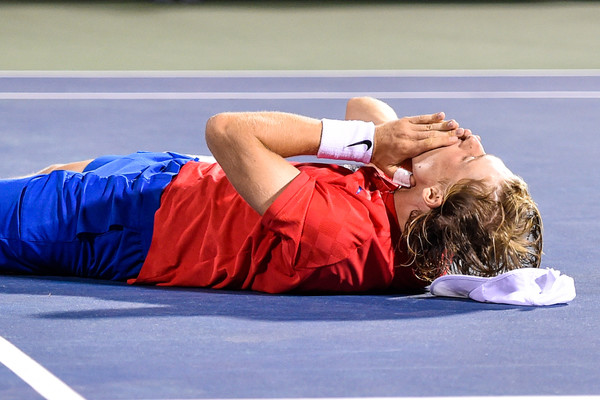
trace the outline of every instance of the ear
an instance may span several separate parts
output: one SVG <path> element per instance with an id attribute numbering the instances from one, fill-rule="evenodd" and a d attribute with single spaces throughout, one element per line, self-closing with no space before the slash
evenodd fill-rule
<path id="1" fill-rule="evenodd" d="M 438 185 L 434 185 L 423 189 L 422 196 L 423 200 L 427 207 L 431 209 L 441 206 L 443 199 L 443 192 L 442 188 Z"/>

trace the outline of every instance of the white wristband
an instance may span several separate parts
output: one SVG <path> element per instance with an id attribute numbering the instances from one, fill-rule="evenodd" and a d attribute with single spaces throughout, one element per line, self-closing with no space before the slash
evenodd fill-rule
<path id="1" fill-rule="evenodd" d="M 349 121 L 322 119 L 322 129 L 321 140 L 317 156 L 319 158 L 326 158 L 340 160 L 355 161 L 365 163 L 370 163 L 372 156 L 374 135 L 375 131 L 375 126 L 372 122 L 356 121 Z"/>
<path id="2" fill-rule="evenodd" d="M 392 181 L 396 184 L 402 187 L 411 187 L 411 179 L 412 173 L 402 168 L 398 168 L 394 173 Z"/>

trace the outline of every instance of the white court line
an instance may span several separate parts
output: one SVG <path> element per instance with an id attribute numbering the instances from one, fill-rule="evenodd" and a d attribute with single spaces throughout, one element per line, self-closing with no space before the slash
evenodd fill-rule
<path id="1" fill-rule="evenodd" d="M 430 70 L 169 70 L 108 70 L 104 71 L 32 70 L 28 71 L 10 70 L 0 71 L 0 78 L 136 78 L 203 78 L 222 77 L 245 78 L 322 78 L 377 77 L 504 77 L 565 77 L 600 76 L 600 69 L 505 69 L 501 70 L 495 69 L 467 70 L 437 70 Z"/>
<path id="2" fill-rule="evenodd" d="M 28 384 L 43 397 L 48 400 L 86 400 L 47 370 L 4 338 L 0 337 L 0 362 L 4 365 Z"/>
<path id="3" fill-rule="evenodd" d="M 358 96 L 370 96 L 382 99 L 600 99 L 600 91 L 463 91 L 449 91 L 447 92 L 0 92 L 0 100 L 234 100 L 238 99 L 247 100 L 298 100 L 321 99 L 346 99 Z"/>
<path id="4" fill-rule="evenodd" d="M 43 367 L 5 339 L 0 336 L 0 362 L 8 368 L 27 383 L 43 397 L 48 400 L 86 400 Z M 268 400 L 600 400 L 600 395 L 535 396 L 459 396 L 437 397 L 371 397 L 351 398 L 347 397 L 329 398 L 281 398 Z M 246 400 L 265 400 L 263 399 L 242 399 Z"/>
<path id="5" fill-rule="evenodd" d="M 318 398 L 270 398 L 267 400 L 600 400 L 600 395 L 532 395 L 530 396 L 459 396 L 437 397 L 340 397 Z M 238 398 L 234 399 L 214 399 L 217 400 L 263 400 L 265 399 L 253 398 Z M 188 400 L 202 400 L 200 399 L 185 399 Z M 171 400 L 184 400 L 182 399 L 168 399 Z"/>

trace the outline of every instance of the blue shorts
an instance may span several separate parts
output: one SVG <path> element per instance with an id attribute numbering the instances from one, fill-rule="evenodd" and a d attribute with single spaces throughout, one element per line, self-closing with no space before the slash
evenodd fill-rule
<path id="1" fill-rule="evenodd" d="M 138 275 L 150 246 L 155 212 L 160 207 L 160 198 L 163 191 L 184 164 L 194 158 L 176 153 L 149 153 L 141 152 L 125 156 L 105 156 L 92 161 L 82 174 L 69 171 L 55 171 L 49 174 L 19 179 L 0 180 L 0 273 L 75 276 L 114 280 L 124 280 Z"/>

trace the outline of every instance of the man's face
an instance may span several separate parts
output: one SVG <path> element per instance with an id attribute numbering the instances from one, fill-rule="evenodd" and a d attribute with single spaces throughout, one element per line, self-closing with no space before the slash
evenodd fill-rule
<path id="1" fill-rule="evenodd" d="M 480 140 L 475 136 L 469 136 L 464 140 L 460 141 L 454 145 L 440 148 L 422 154 L 412 160 L 413 175 L 416 185 L 431 186 L 443 182 L 450 184 L 455 183 L 462 179 L 486 180 L 489 184 L 494 185 L 514 175 L 499 158 L 486 154 Z"/>

